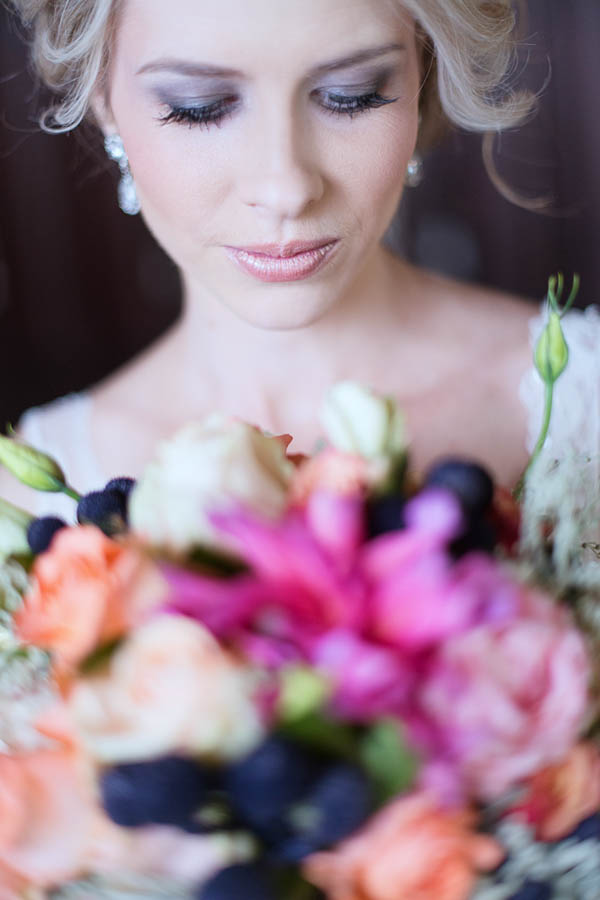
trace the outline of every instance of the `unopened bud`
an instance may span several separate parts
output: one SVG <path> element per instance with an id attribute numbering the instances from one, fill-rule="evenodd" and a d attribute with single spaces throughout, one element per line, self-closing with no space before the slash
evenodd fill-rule
<path id="1" fill-rule="evenodd" d="M 569 356 L 568 347 L 563 333 L 560 316 L 555 310 L 550 310 L 548 321 L 541 334 L 535 350 L 535 363 L 537 370 L 544 381 L 548 383 L 554 383 L 566 368 Z"/>
<path id="2" fill-rule="evenodd" d="M 53 492 L 61 492 L 65 486 L 65 477 L 60 467 L 51 457 L 15 439 L 0 435 L 0 462 L 21 482 L 37 490 Z"/>

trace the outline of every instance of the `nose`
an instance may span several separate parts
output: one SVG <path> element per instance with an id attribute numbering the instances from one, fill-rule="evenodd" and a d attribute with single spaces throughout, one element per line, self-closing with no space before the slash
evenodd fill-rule
<path id="1" fill-rule="evenodd" d="M 311 137 L 310 129 L 303 128 L 291 111 L 254 124 L 251 146 L 246 145 L 244 175 L 241 188 L 244 203 L 265 215 L 280 221 L 299 218 L 310 205 L 315 203 L 322 197 L 324 190 L 324 178 L 319 166 L 317 149 Z"/>

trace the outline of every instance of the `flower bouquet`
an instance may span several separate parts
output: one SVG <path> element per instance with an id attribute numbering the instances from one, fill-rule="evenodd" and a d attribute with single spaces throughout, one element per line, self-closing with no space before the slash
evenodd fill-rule
<path id="1" fill-rule="evenodd" d="M 194 898 L 204 900 L 596 900 L 600 894 L 600 755 L 594 739 L 596 721 L 594 643 L 582 611 L 596 608 L 593 591 L 553 580 L 554 531 L 550 522 L 537 522 L 535 553 L 519 545 L 522 507 L 472 460 L 442 459 L 421 476 L 411 470 L 401 414 L 392 402 L 348 381 L 333 388 L 322 413 L 326 444 L 310 458 L 289 455 L 289 440 L 219 416 L 189 426 L 161 446 L 140 481 L 117 479 L 80 498 L 54 460 L 10 438 L 0 438 L 0 460 L 25 482 L 40 489 L 65 491 L 77 502 L 77 524 L 32 516 L 3 503 L 0 515 L 0 900 L 48 898 Z M 567 360 L 555 289 L 536 360 L 550 393 Z"/>

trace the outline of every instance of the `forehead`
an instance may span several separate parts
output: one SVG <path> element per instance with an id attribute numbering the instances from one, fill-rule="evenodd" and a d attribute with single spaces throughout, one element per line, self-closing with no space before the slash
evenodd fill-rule
<path id="1" fill-rule="evenodd" d="M 407 42 L 411 40 L 414 29 L 409 15 L 394 0 L 125 0 L 120 15 L 117 33 L 117 52 L 135 67 L 158 55 L 219 63 L 225 61 L 237 68 L 250 71 L 264 62 L 286 69 L 292 64 L 300 69 L 363 48 L 394 40 Z"/>

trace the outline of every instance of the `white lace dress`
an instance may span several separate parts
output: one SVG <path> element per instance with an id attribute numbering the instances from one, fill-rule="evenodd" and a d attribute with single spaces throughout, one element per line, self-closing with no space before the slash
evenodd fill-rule
<path id="1" fill-rule="evenodd" d="M 558 505 L 572 504 L 573 516 L 560 516 L 565 539 L 559 546 L 568 547 L 569 519 L 573 525 L 576 507 L 592 520 L 599 521 L 600 479 L 600 311 L 594 306 L 582 311 L 574 310 L 565 317 L 563 324 L 570 350 L 569 364 L 556 386 L 551 428 L 537 472 L 538 486 L 527 502 L 537 516 L 551 515 Z M 131 473 L 103 473 L 94 455 L 90 427 L 91 399 L 87 393 L 69 395 L 43 407 L 30 409 L 22 418 L 20 426 L 24 440 L 55 457 L 64 469 L 71 483 L 82 493 L 101 488 L 110 477 Z M 524 376 L 521 386 L 521 399 L 528 412 L 528 450 L 532 449 L 537 439 L 543 412 L 544 388 L 533 367 Z M 39 494 L 35 514 L 58 513 L 72 520 L 74 509 L 73 500 L 53 494 Z M 530 322 L 532 349 L 544 323 L 544 312 Z M 557 459 L 561 460 L 560 466 L 554 465 Z"/>

